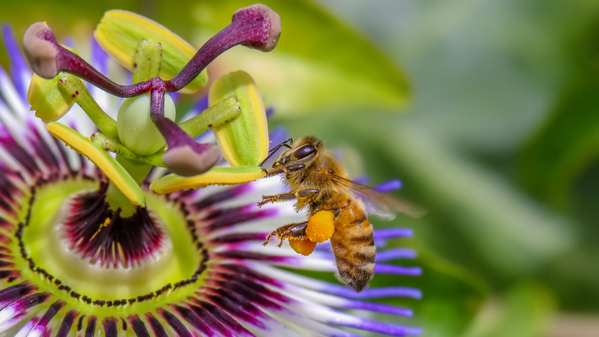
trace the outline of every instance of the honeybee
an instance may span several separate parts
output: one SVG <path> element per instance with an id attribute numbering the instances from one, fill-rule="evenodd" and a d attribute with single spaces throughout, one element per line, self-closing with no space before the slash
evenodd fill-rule
<path id="1" fill-rule="evenodd" d="M 274 147 L 260 166 L 282 147 L 286 148 L 272 166 L 272 170 L 264 170 L 267 176 L 283 174 L 283 180 L 290 188 L 289 192 L 276 195 L 263 196 L 259 206 L 269 203 L 288 201 L 296 201 L 296 210 L 307 208 L 309 217 L 305 222 L 288 224 L 278 228 L 269 235 L 264 243 L 265 246 L 274 235 L 280 240 L 279 248 L 286 238 L 291 243 L 308 239 L 307 230 L 309 221 L 318 213 L 332 212 L 331 220 L 334 226 L 330 239 L 337 266 L 336 276 L 340 282 L 359 292 L 367 286 L 373 274 L 376 250 L 373 235 L 373 228 L 367 217 L 367 210 L 391 219 L 398 211 L 414 216 L 420 216 L 421 211 L 414 207 L 391 198 L 366 186 L 352 181 L 339 161 L 330 153 L 324 149 L 324 143 L 315 137 L 307 136 L 295 142 L 289 139 Z"/>

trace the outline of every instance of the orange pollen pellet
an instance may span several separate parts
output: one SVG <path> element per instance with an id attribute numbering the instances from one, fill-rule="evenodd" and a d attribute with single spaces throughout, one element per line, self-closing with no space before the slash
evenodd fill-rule
<path id="1" fill-rule="evenodd" d="M 308 223 L 306 229 L 306 235 L 311 242 L 317 242 L 319 243 L 324 242 L 329 239 L 333 234 L 335 229 L 334 226 L 334 214 L 329 211 L 319 211 L 313 215 L 308 219 Z"/>
<path id="2" fill-rule="evenodd" d="M 290 240 L 289 243 L 292 249 L 299 254 L 306 256 L 310 255 L 314 250 L 316 246 L 316 244 L 317 243 L 306 240 Z"/>

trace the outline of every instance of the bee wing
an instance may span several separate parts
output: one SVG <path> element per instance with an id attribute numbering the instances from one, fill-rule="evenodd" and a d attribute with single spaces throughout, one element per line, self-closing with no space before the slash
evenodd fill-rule
<path id="1" fill-rule="evenodd" d="M 389 220 L 394 219 L 397 213 L 403 213 L 412 217 L 418 218 L 424 215 L 427 212 L 421 208 L 406 201 L 393 198 L 377 191 L 369 187 L 339 176 L 334 175 L 332 181 L 336 184 L 349 190 L 358 196 L 362 201 L 368 213 L 374 214 L 384 219 Z"/>

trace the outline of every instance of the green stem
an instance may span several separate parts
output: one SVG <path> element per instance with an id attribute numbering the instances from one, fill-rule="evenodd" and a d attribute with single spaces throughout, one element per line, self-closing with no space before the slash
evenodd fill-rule
<path id="1" fill-rule="evenodd" d="M 116 159 L 129 173 L 137 183 L 141 186 L 145 178 L 150 171 L 153 165 L 145 163 L 142 163 L 136 160 L 127 159 L 121 155 L 117 154 Z"/>
<path id="2" fill-rule="evenodd" d="M 211 106 L 207 109 L 186 121 L 179 124 L 180 128 L 192 137 L 196 137 L 209 130 L 210 129 L 223 125 L 238 117 L 242 113 L 236 96 L 231 96 Z"/>
<path id="3" fill-rule="evenodd" d="M 119 208 L 121 209 L 121 216 L 126 217 L 130 216 L 136 211 L 137 207 L 131 203 L 127 197 L 111 182 L 110 183 L 107 192 L 106 200 L 109 204 L 109 208 L 115 211 Z M 127 159 L 117 154 L 116 159 L 138 184 L 140 186 L 153 166 L 149 164 L 145 164 Z"/>
<path id="4" fill-rule="evenodd" d="M 126 196 L 110 181 L 106 194 L 106 200 L 111 210 L 115 211 L 120 208 L 121 210 L 120 217 L 128 217 L 132 215 L 136 212 L 137 208 L 136 206 L 132 204 Z"/>
<path id="5" fill-rule="evenodd" d="M 147 156 L 140 156 L 134 153 L 122 144 L 117 140 L 109 137 L 99 132 L 91 134 L 90 140 L 99 142 L 104 150 L 115 153 L 122 158 L 147 164 L 162 167 L 167 167 L 162 160 L 162 156 L 164 153 L 164 149 L 161 150 L 154 154 Z"/>

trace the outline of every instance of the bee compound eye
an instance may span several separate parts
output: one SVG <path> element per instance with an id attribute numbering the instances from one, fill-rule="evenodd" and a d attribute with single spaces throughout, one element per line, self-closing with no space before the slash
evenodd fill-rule
<path id="1" fill-rule="evenodd" d="M 316 152 L 316 148 L 314 146 L 310 145 L 306 145 L 298 149 L 294 152 L 294 157 L 296 157 L 298 159 L 302 159 Z"/>

